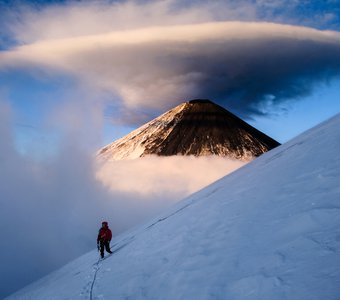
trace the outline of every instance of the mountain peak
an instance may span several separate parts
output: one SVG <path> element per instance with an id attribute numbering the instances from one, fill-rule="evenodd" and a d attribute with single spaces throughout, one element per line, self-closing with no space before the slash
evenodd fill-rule
<path id="1" fill-rule="evenodd" d="M 207 99 L 192 99 L 194 100 L 190 100 L 186 103 L 195 104 L 214 104 L 211 100 Z"/>
<path id="2" fill-rule="evenodd" d="M 202 156 L 213 155 L 224 156 L 236 159 L 246 160 L 250 160 L 279 145 L 279 143 L 242 120 L 222 107 L 207 99 L 195 99 L 183 103 L 168 111 L 122 138 L 102 148 L 99 152 L 99 157 L 105 160 L 131 159 L 148 155 L 168 156 L 175 155 L 187 155 Z"/>

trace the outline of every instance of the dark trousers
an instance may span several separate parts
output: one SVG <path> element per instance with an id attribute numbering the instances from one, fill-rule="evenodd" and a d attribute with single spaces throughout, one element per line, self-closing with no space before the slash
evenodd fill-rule
<path id="1" fill-rule="evenodd" d="M 104 247 L 106 251 L 106 252 L 111 253 L 112 253 L 110 249 L 110 241 L 100 241 L 100 254 L 103 259 L 104 255 Z"/>

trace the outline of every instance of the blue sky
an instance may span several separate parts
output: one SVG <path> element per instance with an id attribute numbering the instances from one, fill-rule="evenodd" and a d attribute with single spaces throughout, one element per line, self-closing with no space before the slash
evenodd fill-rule
<path id="1" fill-rule="evenodd" d="M 336 0 L 330 1 L 293 1 L 289 3 L 278 0 L 244 1 L 58 1 L 0 1 L 1 14 L 0 63 L 0 101 L 11 107 L 15 144 L 19 152 L 36 157 L 49 157 L 57 152 L 64 137 L 71 136 L 78 137 L 91 152 L 122 136 L 181 102 L 196 98 L 208 98 L 237 114 L 254 126 L 281 142 L 285 142 L 305 130 L 340 112 L 340 32 L 340 2 Z"/>

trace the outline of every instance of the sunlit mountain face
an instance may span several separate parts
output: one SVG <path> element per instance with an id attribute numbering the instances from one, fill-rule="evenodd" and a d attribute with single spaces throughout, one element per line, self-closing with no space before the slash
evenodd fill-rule
<path id="1" fill-rule="evenodd" d="M 203 99 L 197 99 L 183 103 L 168 111 L 122 138 L 100 149 L 98 153 L 99 158 L 106 160 L 132 159 L 149 155 L 167 156 L 178 155 L 185 155 L 202 156 L 215 155 L 248 161 L 281 144 L 256 129 L 225 109 L 209 100 Z"/>

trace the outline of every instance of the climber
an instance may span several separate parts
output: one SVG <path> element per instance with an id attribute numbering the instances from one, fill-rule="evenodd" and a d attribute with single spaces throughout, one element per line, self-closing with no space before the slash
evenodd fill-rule
<path id="1" fill-rule="evenodd" d="M 104 221 L 103 223 L 102 221 L 102 226 L 99 231 L 97 239 L 97 245 L 98 251 L 100 251 L 101 258 L 104 258 L 104 247 L 106 251 L 111 254 L 112 253 L 110 249 L 110 242 L 112 238 L 112 233 L 108 226 L 108 222 Z"/>

